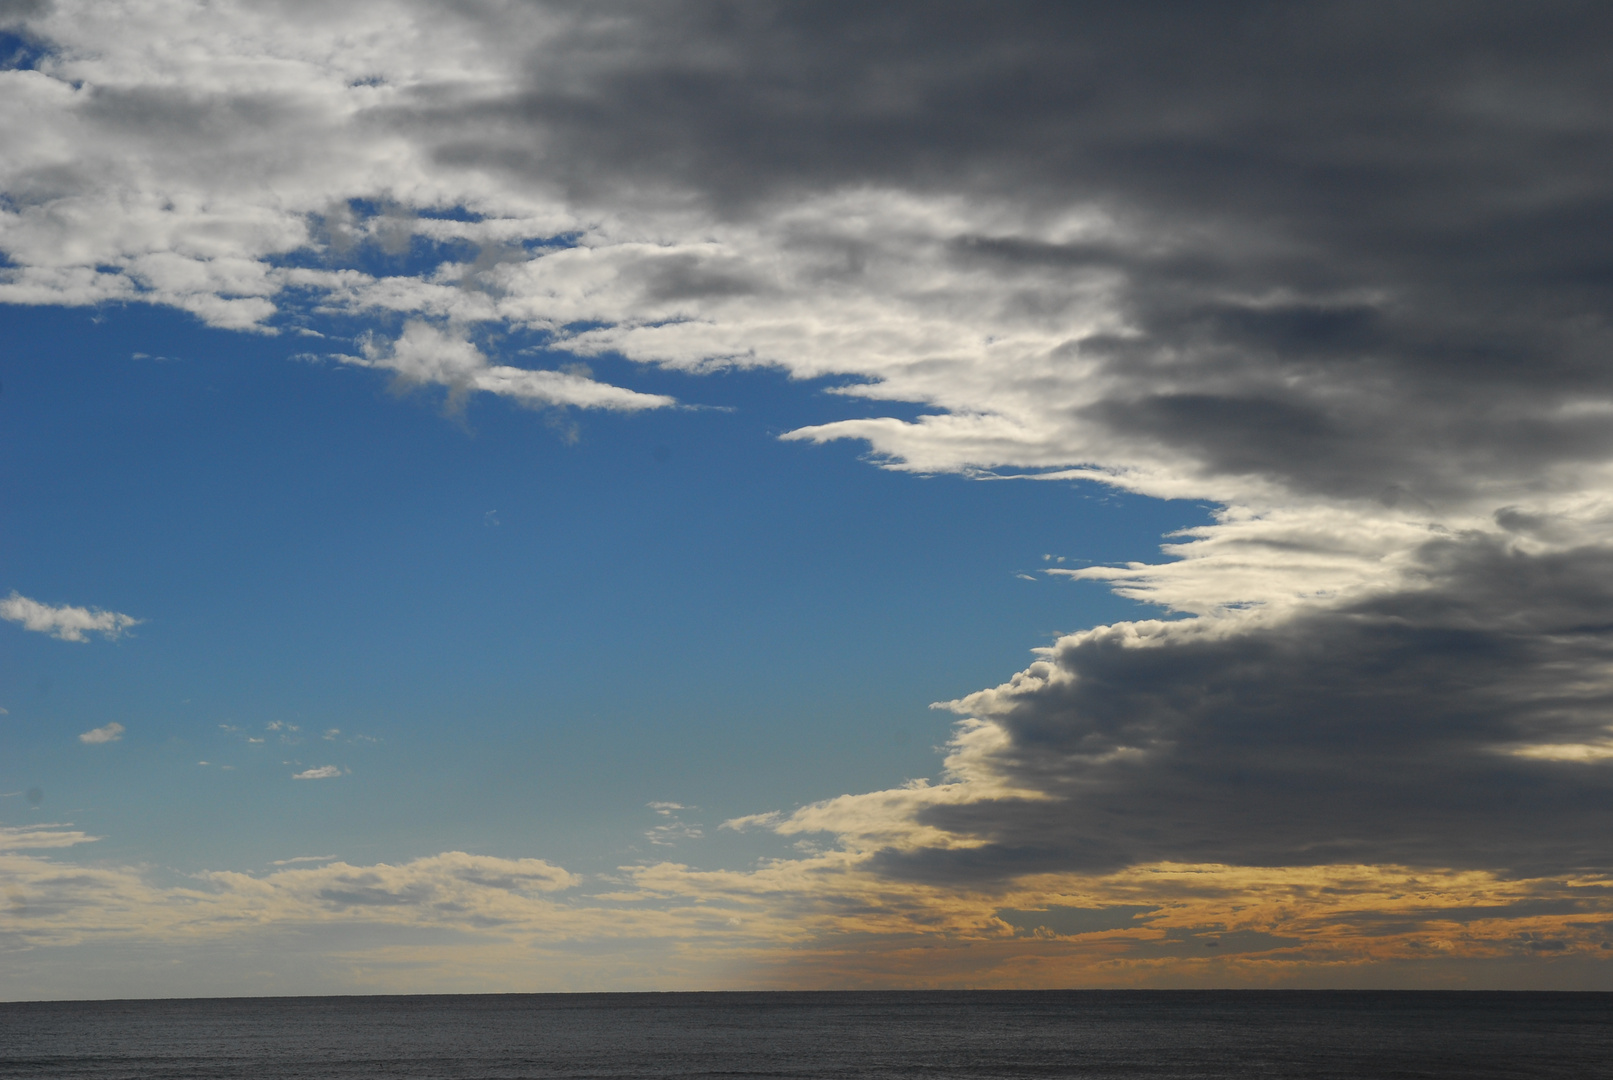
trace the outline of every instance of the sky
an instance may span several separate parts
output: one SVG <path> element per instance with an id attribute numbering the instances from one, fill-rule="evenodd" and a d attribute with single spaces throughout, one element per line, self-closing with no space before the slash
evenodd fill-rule
<path id="1" fill-rule="evenodd" d="M 909 987 L 1301 986 L 1613 989 L 1613 330 L 1613 169 L 1606 9 L 1590 4 L 857 4 L 4 0 L 0 24 L 0 1000 L 339 993 Z"/>

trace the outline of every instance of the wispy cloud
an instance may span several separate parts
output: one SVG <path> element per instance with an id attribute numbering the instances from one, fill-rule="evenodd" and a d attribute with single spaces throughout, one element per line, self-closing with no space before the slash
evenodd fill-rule
<path id="1" fill-rule="evenodd" d="M 297 780 L 320 780 L 340 777 L 343 773 L 339 767 L 332 765 L 315 767 L 293 774 L 292 779 Z"/>
<path id="2" fill-rule="evenodd" d="M 684 822 L 678 812 L 697 808 L 669 801 L 652 801 L 646 805 L 664 820 L 645 832 L 646 841 L 657 846 L 672 846 L 681 841 L 701 839 L 705 834 L 701 825 Z"/>
<path id="3" fill-rule="evenodd" d="M 99 839 L 74 828 L 68 824 L 51 823 L 24 827 L 0 826 L 0 850 L 19 850 L 73 847 L 80 844 L 93 842 Z"/>
<path id="4" fill-rule="evenodd" d="M 461 401 L 468 393 L 480 392 L 513 398 L 526 404 L 631 411 L 662 408 L 676 403 L 666 395 L 646 394 L 596 381 L 583 375 L 567 371 L 535 370 L 491 363 L 474 343 L 420 320 L 410 320 L 397 340 L 387 343 L 366 338 L 362 356 L 339 355 L 340 362 L 384 369 L 394 373 L 402 385 L 437 385 L 449 389 L 451 403 Z"/>
<path id="5" fill-rule="evenodd" d="M 130 627 L 140 624 L 142 620 L 116 612 L 67 605 L 51 606 L 13 592 L 0 602 L 0 618 L 21 624 L 27 630 L 48 634 L 63 641 L 86 642 L 88 633 L 97 633 L 110 640 L 116 640 Z"/>
<path id="6" fill-rule="evenodd" d="M 126 729 L 121 723 L 113 722 L 80 734 L 77 739 L 82 743 L 89 744 L 103 744 L 121 740 L 123 734 Z"/>

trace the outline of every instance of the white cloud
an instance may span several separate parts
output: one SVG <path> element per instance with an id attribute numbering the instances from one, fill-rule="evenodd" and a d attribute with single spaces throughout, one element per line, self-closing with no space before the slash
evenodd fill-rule
<path id="1" fill-rule="evenodd" d="M 34 849 L 63 848 L 96 841 L 101 838 L 91 836 L 68 825 L 51 823 L 25 827 L 0 826 L 0 851 Z"/>
<path id="2" fill-rule="evenodd" d="M 119 741 L 126 728 L 119 722 L 112 722 L 101 727 L 83 733 L 78 736 L 79 741 L 86 744 L 101 744 Z"/>
<path id="3" fill-rule="evenodd" d="M 339 767 L 332 765 L 310 768 L 301 772 L 293 774 L 292 778 L 296 780 L 314 780 L 336 778 L 342 776 L 342 771 Z"/>
<path id="4" fill-rule="evenodd" d="M 700 839 L 704 835 L 701 826 L 674 820 L 646 830 L 645 837 L 648 842 L 657 846 L 673 846 L 681 841 Z"/>
<path id="5" fill-rule="evenodd" d="M 675 403 L 671 397 L 631 391 L 568 372 L 525 369 L 490 363 L 477 346 L 462 336 L 451 335 L 421 320 L 407 321 L 401 336 L 386 346 L 366 338 L 362 357 L 339 355 L 340 362 L 391 370 L 403 384 L 445 386 L 456 399 L 472 392 L 483 392 L 513 398 L 523 403 L 538 406 L 567 406 L 625 411 L 661 408 Z"/>
<path id="6" fill-rule="evenodd" d="M 54 607 L 23 596 L 15 591 L 0 602 L 0 618 L 22 624 L 25 629 L 48 634 L 63 641 L 86 642 L 86 633 L 98 633 L 109 640 L 116 640 L 130 627 L 140 624 L 142 620 L 116 612 L 65 605 Z"/>
<path id="7" fill-rule="evenodd" d="M 1508 749 L 1514 756 L 1550 761 L 1566 761 L 1588 763 L 1605 762 L 1613 758 L 1613 739 L 1603 739 L 1595 742 L 1579 743 L 1554 743 L 1529 745 Z"/>

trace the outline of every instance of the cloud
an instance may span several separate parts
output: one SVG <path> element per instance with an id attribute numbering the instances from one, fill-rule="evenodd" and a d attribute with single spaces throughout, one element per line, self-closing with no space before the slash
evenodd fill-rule
<path id="1" fill-rule="evenodd" d="M 700 839 L 704 834 L 703 828 L 696 824 L 686 823 L 675 819 L 653 827 L 645 832 L 645 838 L 650 844 L 658 846 L 673 846 L 682 841 Z"/>
<path id="2" fill-rule="evenodd" d="M 332 765 L 317 767 L 312 767 L 301 772 L 293 774 L 292 779 L 297 780 L 316 780 L 340 777 L 343 773 L 339 767 Z"/>
<path id="3" fill-rule="evenodd" d="M 29 25 L 56 47 L 37 71 L 13 72 L 12 163 L 0 182 L 18 207 L 0 225 L 10 301 L 72 303 L 119 297 L 177 305 L 226 326 L 278 327 L 280 315 L 365 314 L 404 322 L 344 361 L 390 370 L 401 380 L 549 406 L 644 409 L 671 399 L 502 363 L 485 351 L 507 329 L 539 333 L 554 353 L 609 354 L 687 370 L 765 363 L 799 376 L 844 375 L 843 395 L 926 405 L 920 418 L 860 417 L 800 428 L 791 439 L 865 439 L 886 466 L 923 471 L 1030 470 L 1221 503 L 1244 517 L 1338 508 L 1386 531 L 1408 516 L 1467 528 L 1508 504 L 1551 516 L 1596 489 L 1610 453 L 1601 416 L 1613 398 L 1582 359 L 1605 347 L 1596 264 L 1601 66 L 1589 45 L 1607 16 L 1567 7 L 1536 18 L 1499 9 L 1465 20 L 1399 12 L 1387 38 L 1377 8 L 1325 4 L 1279 19 L 1237 3 L 1216 18 L 1178 11 L 1170 18 L 1084 5 L 929 19 L 908 6 L 804 12 L 771 4 L 731 21 L 706 4 L 464 10 L 379 1 L 313 17 L 300 8 L 216 6 L 201 15 L 160 4 L 114 18 L 90 4 L 60 3 Z M 400 251 L 407 231 L 422 253 L 396 264 L 356 255 Z"/>
<path id="4" fill-rule="evenodd" d="M 69 944 L 89 939 L 175 940 L 191 933 L 210 935 L 226 933 L 225 924 L 234 923 L 239 932 L 243 919 L 261 926 L 306 927 L 332 921 L 400 926 L 494 927 L 517 918 L 534 923 L 554 908 L 547 895 L 574 887 L 579 879 L 560 868 L 538 859 L 505 859 L 448 852 L 397 865 L 379 864 L 357 867 L 339 861 L 316 867 L 288 867 L 260 877 L 230 871 L 197 874 L 181 885 L 153 885 L 136 868 L 105 865 L 70 868 L 39 856 L 0 856 L 0 872 L 5 874 L 17 924 L 8 934 L 41 944 Z M 60 833 L 62 845 L 78 841 L 82 834 Z M 20 842 L 12 847 L 58 846 L 35 842 Z"/>
<path id="5" fill-rule="evenodd" d="M 341 362 L 391 370 L 404 385 L 438 385 L 448 388 L 453 401 L 474 392 L 484 392 L 513 398 L 526 404 L 635 411 L 665 407 L 675 403 L 671 397 L 641 393 L 606 384 L 569 372 L 534 370 L 491 364 L 474 344 L 418 320 L 410 320 L 397 340 L 385 346 L 366 339 L 363 357 L 341 356 Z"/>
<path id="6" fill-rule="evenodd" d="M 0 618 L 22 624 L 25 629 L 48 634 L 64 641 L 87 642 L 86 633 L 98 633 L 109 640 L 115 640 L 131 627 L 143 621 L 127 615 L 94 608 L 85 608 L 66 605 L 53 607 L 23 596 L 14 591 L 0 602 Z"/>
<path id="7" fill-rule="evenodd" d="M 300 7 L 218 5 L 201 14 L 161 4 L 115 17 L 92 4 L 59 3 L 29 24 L 56 47 L 37 70 L 11 72 L 10 163 L 0 182 L 17 207 L 0 224 L 11 302 L 88 303 L 110 298 L 177 305 L 223 326 L 275 328 L 280 313 L 401 315 L 404 331 L 350 359 L 412 380 L 548 405 L 632 409 L 666 406 L 668 399 L 489 359 L 474 329 L 538 331 L 555 352 L 608 353 L 685 369 L 768 363 L 800 376 L 845 375 L 844 394 L 930 406 L 919 419 L 856 418 L 801 428 L 796 439 L 865 439 L 888 466 L 926 471 L 1067 467 L 1136 490 L 1270 509 L 1293 500 L 1436 507 L 1440 514 L 1488 513 L 1526 489 L 1547 500 L 1577 492 L 1607 458 L 1606 390 L 1579 359 L 1605 348 L 1596 252 L 1602 70 L 1592 47 L 1608 16 L 1568 6 L 1534 18 L 1500 8 L 1469 19 L 1397 12 L 1392 36 L 1376 6 L 1320 5 L 1277 19 L 1255 4 L 1161 18 L 1092 4 L 930 18 L 909 5 L 804 12 L 767 3 L 737 21 L 708 4 L 453 9 L 378 1 L 312 17 Z"/>
<path id="8" fill-rule="evenodd" d="M 649 843 L 656 846 L 671 847 L 682 841 L 700 839 L 705 835 L 701 825 L 685 822 L 678 816 L 678 812 L 697 808 L 669 801 L 652 801 L 647 805 L 662 821 L 645 832 L 644 836 Z"/>
<path id="9" fill-rule="evenodd" d="M 1430 958 L 1456 961 L 1470 985 L 1503 985 L 1544 950 L 1555 956 L 1550 978 L 1588 985 L 1610 940 L 1613 882 L 1605 877 L 1510 879 L 1483 872 L 1350 865 L 1269 869 L 1165 862 L 1101 875 L 1035 875 L 1004 891 L 929 883 L 873 873 L 845 852 L 763 863 L 747 870 L 703 871 L 668 862 L 629 868 L 591 882 L 543 860 L 448 852 L 400 863 L 289 865 L 264 874 L 202 872 L 177 878 L 104 861 L 77 866 L 46 855 L 0 854 L 7 890 L 6 939 L 20 954 L 0 979 L 9 994 L 49 967 L 75 963 L 93 947 L 97 973 L 127 968 L 148 981 L 151 947 L 200 962 L 273 971 L 299 957 L 323 987 L 424 992 L 446 985 L 578 989 L 596 986 L 601 969 L 637 988 L 908 986 L 920 973 L 937 986 L 1305 985 L 1308 971 L 1377 986 L 1444 985 Z"/>
<path id="10" fill-rule="evenodd" d="M 79 734 L 78 739 L 81 743 L 90 744 L 103 744 L 121 740 L 125 728 L 121 723 L 112 722 L 101 727 Z"/>
<path id="11" fill-rule="evenodd" d="M 0 826 L 0 850 L 12 850 L 65 848 L 99 840 L 67 825 L 51 823 L 25 827 Z"/>
<path id="12" fill-rule="evenodd" d="M 1472 868 L 1522 875 L 1601 873 L 1613 868 L 1597 823 L 1613 810 L 1612 640 L 1606 620 L 1613 553 L 1598 545 L 1547 554 L 1525 553 L 1485 534 L 1426 540 L 1397 584 L 1338 604 L 1251 610 L 1182 620 L 1122 623 L 1064 637 L 1009 682 L 945 705 L 968 716 L 951 743 L 944 783 L 846 797 L 733 823 L 794 835 L 824 831 L 882 872 L 924 880 L 996 882 L 1063 870 L 1096 873 L 1164 861 L 1274 867 L 1356 863 Z"/>
<path id="13" fill-rule="evenodd" d="M 650 409 L 672 399 L 501 362 L 502 334 L 532 335 L 553 355 L 611 356 L 691 374 L 753 365 L 834 381 L 848 414 L 785 434 L 796 441 L 861 440 L 887 469 L 1082 482 L 1216 504 L 1215 521 L 1171 538 L 1160 562 L 1046 571 L 1110 586 L 1182 618 L 1114 624 L 1063 638 L 1011 681 L 953 703 L 963 714 L 940 782 L 848 795 L 735 823 L 831 837 L 845 866 L 942 909 L 944 888 L 1002 895 L 1038 875 L 1190 864 L 1287 872 L 1375 863 L 1451 875 L 1600 873 L 1608 790 L 1613 471 L 1609 242 L 1608 11 L 1572 4 L 1465 10 L 1368 4 L 1149 9 L 1111 4 L 1030 5 L 1007 12 L 894 4 L 830 7 L 706 4 L 486 7 L 419 4 L 146 6 L 135 12 L 64 0 L 26 24 L 53 48 L 32 70 L 4 72 L 0 302 L 156 302 L 255 333 L 357 315 L 383 327 L 343 361 L 446 390 L 452 403 L 484 392 L 543 407 Z M 13 594 L 0 614 L 71 641 L 133 625 L 113 613 L 47 608 Z M 1099 900 L 1062 898 L 1002 910 L 1097 909 Z M 1231 933 L 1290 934 L 1217 917 Z"/>

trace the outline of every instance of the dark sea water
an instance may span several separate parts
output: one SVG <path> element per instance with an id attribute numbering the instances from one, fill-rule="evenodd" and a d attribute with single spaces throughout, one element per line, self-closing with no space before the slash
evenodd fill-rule
<path id="1" fill-rule="evenodd" d="M 173 1078 L 643 1078 L 1330 1077 L 1613 1077 L 1613 995 L 1566 993 L 1072 991 L 1068 992 L 870 992 L 333 997 L 0 1004 L 0 1077 Z"/>

